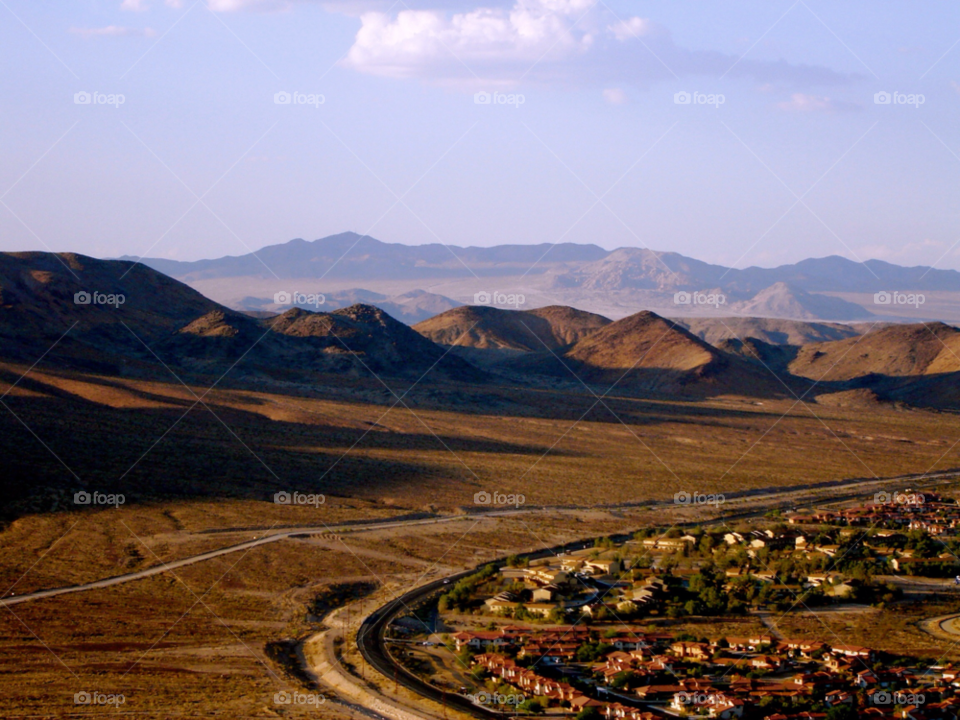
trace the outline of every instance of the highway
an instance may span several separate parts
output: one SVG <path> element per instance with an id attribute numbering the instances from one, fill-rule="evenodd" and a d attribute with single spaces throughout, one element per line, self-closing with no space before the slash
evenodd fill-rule
<path id="1" fill-rule="evenodd" d="M 494 518 L 504 518 L 535 513 L 625 509 L 645 506 L 651 508 L 678 509 L 673 501 L 636 501 L 620 504 L 589 506 L 531 506 L 520 509 L 486 510 L 470 514 L 419 519 L 363 521 L 332 526 L 300 527 L 271 534 L 255 539 L 136 571 L 85 583 L 25 593 L 21 595 L 12 594 L 0 599 L 0 607 L 53 597 L 65 594 L 103 588 L 146 578 L 210 559 L 290 538 L 315 534 L 356 532 Z M 938 473 L 907 475 L 889 478 L 857 478 L 828 483 L 820 483 L 798 486 L 763 488 L 726 494 L 728 501 L 788 498 L 796 493 L 813 490 L 849 488 L 851 492 L 829 498 L 826 502 L 837 502 L 852 499 L 862 495 L 863 491 L 855 491 L 856 487 L 893 483 L 927 483 L 960 477 L 960 470 L 952 469 Z M 726 521 L 755 516 L 754 511 L 726 514 Z M 231 528 L 230 532 L 242 532 L 243 528 Z M 265 533 L 271 530 L 261 528 Z"/>
<path id="2" fill-rule="evenodd" d="M 387 678 L 395 678 L 397 682 L 413 692 L 474 717 L 487 719 L 507 717 L 499 712 L 476 705 L 461 695 L 443 692 L 419 678 L 393 659 L 386 648 L 385 631 L 396 617 L 438 593 L 445 587 L 475 572 L 487 562 L 472 569 L 436 580 L 408 592 L 376 610 L 363 621 L 357 633 L 357 645 L 361 654 L 370 665 Z M 578 541 L 521 555 L 529 559 L 534 559 L 577 549 L 588 547 L 593 544 L 593 539 Z M 882 480 L 886 482 L 896 481 L 929 483 L 956 477 L 960 473 L 954 471 L 935 474 Z M 765 510 L 748 510 L 723 516 L 724 522 L 757 517 L 763 514 Z M 859 497 L 863 491 L 846 494 L 830 498 L 830 502 L 841 502 Z M 875 479 L 850 484 L 854 486 L 881 482 Z M 678 528 L 705 524 L 698 522 L 676 524 Z M 770 493 L 770 495 L 789 494 L 791 487 Z"/>
<path id="3" fill-rule="evenodd" d="M 444 578 L 436 580 L 414 589 L 395 599 L 378 609 L 364 620 L 357 633 L 357 646 L 366 661 L 376 670 L 388 678 L 396 678 L 398 683 L 420 695 L 475 717 L 484 719 L 509 717 L 509 715 L 474 704 L 464 696 L 443 692 L 418 678 L 390 656 L 384 641 L 385 632 L 393 619 L 461 579 L 474 573 L 484 565 Z M 561 552 L 589 547 L 593 540 L 571 542 L 560 546 L 543 549 L 523 556 L 532 559 L 553 555 Z"/>

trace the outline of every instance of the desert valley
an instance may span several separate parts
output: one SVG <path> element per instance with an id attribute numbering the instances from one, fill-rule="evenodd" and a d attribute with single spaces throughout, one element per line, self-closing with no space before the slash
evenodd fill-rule
<path id="1" fill-rule="evenodd" d="M 598 692 L 588 671 L 617 648 L 544 660 L 548 674 L 588 705 L 535 705 L 553 691 L 497 681 L 491 654 L 471 656 L 458 638 L 490 624 L 467 594 L 456 601 L 462 613 L 442 622 L 435 614 L 453 575 L 557 556 L 604 538 L 655 538 L 580 557 L 618 559 L 598 579 L 569 575 L 567 596 L 549 572 L 508 583 L 515 627 L 562 627 L 546 643 L 568 648 L 566 625 L 608 633 L 641 633 L 655 657 L 664 638 L 762 634 L 768 640 L 741 649 L 721 675 L 745 678 L 784 636 L 898 654 L 920 680 L 950 686 L 941 669 L 956 657 L 950 628 L 929 632 L 921 623 L 953 610 L 953 528 L 867 517 L 846 540 L 811 521 L 808 574 L 892 588 L 843 605 L 786 569 L 780 596 L 763 588 L 798 559 L 766 541 L 748 539 L 793 516 L 886 502 L 909 513 L 952 503 L 959 429 L 960 330 L 942 322 L 851 322 L 729 315 L 669 318 L 645 309 L 616 320 L 565 305 L 512 309 L 480 304 L 457 305 L 409 326 L 375 305 L 358 303 L 338 309 L 240 310 L 221 305 L 144 264 L 70 254 L 8 253 L 0 256 L 3 352 L 4 529 L 0 537 L 5 607 L 5 694 L 16 712 L 28 716 L 37 705 L 66 713 L 80 691 L 107 707 L 138 713 L 187 704 L 203 714 L 345 717 L 371 713 L 390 718 L 504 712 L 673 714 L 689 711 L 679 693 L 717 697 L 716 713 L 826 708 L 823 693 L 803 690 L 785 705 L 777 684 L 799 672 L 791 661 L 739 695 L 706 666 L 662 669 L 643 679 L 637 665 L 607 665 L 633 677 L 611 699 Z M 708 567 L 734 572 L 747 594 L 737 608 L 665 602 L 634 603 L 646 581 L 699 589 Z M 877 705 L 850 684 L 840 708 Z M 875 539 L 900 536 L 909 544 L 885 541 L 891 553 L 863 556 Z M 886 499 L 906 492 L 932 498 L 914 509 Z M 905 565 L 910 557 L 940 558 L 936 571 Z M 508 657 L 531 658 L 522 642 L 510 640 Z M 489 699 L 512 694 L 525 700 L 495 708 Z M 889 692 L 920 694 L 919 686 L 898 683 Z M 714 676 L 709 693 L 686 679 Z M 928 537 L 922 557 L 909 549 L 919 536 Z M 952 692 L 921 687 L 943 704 Z M 684 545 L 693 527 L 698 557 Z M 403 642 L 435 648 L 419 654 Z M 487 670 L 463 675 L 478 660 Z M 376 651 L 359 640 L 379 637 Z"/>
<path id="2" fill-rule="evenodd" d="M 0 556 L 0 719 L 261 720 L 676 720 L 946 720 L 960 717 L 960 81 L 957 4 L 810 0 L 675 3 L 644 0 L 0 0 Z"/>

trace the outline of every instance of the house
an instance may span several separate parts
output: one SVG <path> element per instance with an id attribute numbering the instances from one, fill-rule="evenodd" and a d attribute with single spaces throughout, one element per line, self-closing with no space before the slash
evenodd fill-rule
<path id="1" fill-rule="evenodd" d="M 571 709 L 575 711 L 580 711 L 589 707 L 598 708 L 598 709 L 603 707 L 603 703 L 597 700 L 588 697 L 584 695 L 578 695 L 570 700 Z"/>
<path id="2" fill-rule="evenodd" d="M 670 645 L 670 649 L 678 658 L 688 658 L 696 660 L 708 660 L 712 655 L 708 644 L 695 642 L 676 642 Z"/>
<path id="3" fill-rule="evenodd" d="M 623 570 L 621 560 L 613 559 L 604 560 L 600 559 L 589 559 L 584 564 L 584 569 L 595 575 L 619 575 Z"/>
<path id="4" fill-rule="evenodd" d="M 560 591 L 559 587 L 553 583 L 542 587 L 532 590 L 532 600 L 535 602 L 549 602 L 554 600 L 558 595 Z"/>
<path id="5" fill-rule="evenodd" d="M 851 645 L 833 645 L 832 650 L 835 654 L 842 655 L 849 658 L 854 658 L 869 661 L 875 660 L 875 654 L 873 650 L 868 648 Z"/>
<path id="6" fill-rule="evenodd" d="M 490 647 L 495 648 L 500 648 L 510 644 L 512 640 L 498 631 L 484 632 L 477 631 L 471 632 L 464 631 L 451 636 L 455 642 L 457 651 L 461 650 L 465 647 L 469 647 L 473 649 Z"/>

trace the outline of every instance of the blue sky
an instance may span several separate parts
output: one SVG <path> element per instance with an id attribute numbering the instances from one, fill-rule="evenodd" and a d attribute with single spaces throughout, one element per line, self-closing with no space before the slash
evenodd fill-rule
<path id="1" fill-rule="evenodd" d="M 831 254 L 960 269 L 960 8 L 954 3 L 869 2 L 831 3 L 814 0 L 775 2 L 628 2 L 621 0 L 428 0 L 311 2 L 307 0 L 86 0 L 79 2 L 4 0 L 0 5 L 0 50 L 6 70 L 0 77 L 0 250 L 74 250 L 94 256 L 140 255 L 184 259 L 241 254 L 265 245 L 353 230 L 390 242 L 483 245 L 566 241 L 670 250 L 723 264 L 768 266 Z M 877 92 L 900 93 L 898 102 L 876 104 Z M 274 98 L 285 91 L 302 102 L 278 104 Z M 476 103 L 477 93 L 498 93 L 490 103 Z M 704 102 L 676 103 L 678 92 Z"/>

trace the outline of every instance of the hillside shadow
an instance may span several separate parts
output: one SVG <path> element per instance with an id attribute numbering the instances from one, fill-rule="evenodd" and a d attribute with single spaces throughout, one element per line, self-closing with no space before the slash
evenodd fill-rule
<path id="1" fill-rule="evenodd" d="M 0 407 L 0 452 L 5 459 L 0 494 L 1 515 L 7 520 L 23 511 L 23 501 L 39 492 L 69 498 L 80 489 L 126 495 L 128 504 L 160 498 L 251 498 L 270 501 L 274 492 L 301 488 L 332 495 L 386 496 L 418 486 L 425 481 L 472 481 L 459 458 L 464 456 L 507 455 L 535 458 L 546 453 L 550 446 L 517 443 L 469 435 L 434 434 L 426 427 L 417 432 L 395 432 L 376 424 L 379 408 L 367 423 L 356 419 L 356 427 L 272 419 L 257 412 L 222 405 L 209 396 L 206 400 L 213 412 L 192 400 L 142 392 L 141 397 L 175 407 L 118 408 L 90 400 L 26 377 L 17 386 L 44 396 L 7 395 Z M 126 384 L 106 381 L 103 386 L 131 390 Z M 0 376 L 9 382 L 17 379 L 5 371 Z"/>

